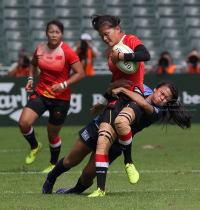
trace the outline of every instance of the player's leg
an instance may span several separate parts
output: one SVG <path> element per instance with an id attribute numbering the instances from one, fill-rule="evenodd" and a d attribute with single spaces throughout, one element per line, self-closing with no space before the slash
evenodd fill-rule
<path id="1" fill-rule="evenodd" d="M 38 117 L 42 115 L 42 114 L 45 110 L 45 106 L 43 102 L 39 96 L 35 93 L 33 93 L 30 97 L 30 98 L 26 106 L 23 110 L 18 123 L 20 130 L 22 134 L 28 142 L 31 148 L 30 154 L 26 157 L 26 163 L 28 164 L 32 163 L 35 159 L 37 153 L 41 150 L 42 146 L 42 144 L 36 140 L 33 126 L 32 125 Z"/>
<path id="2" fill-rule="evenodd" d="M 95 153 L 93 152 L 90 157 L 88 164 L 85 167 L 82 172 L 82 174 L 79 178 L 75 186 L 69 189 L 64 188 L 60 189 L 55 193 L 59 194 L 66 194 L 75 193 L 79 194 L 83 192 L 90 187 L 93 183 L 93 181 L 96 176 L 95 159 Z"/>
<path id="3" fill-rule="evenodd" d="M 59 134 L 67 115 L 68 109 L 69 111 L 70 102 L 68 101 L 47 99 L 46 102 L 50 113 L 49 122 L 47 128 L 48 138 L 49 142 L 50 154 L 50 162 L 48 167 L 43 170 L 43 172 L 47 173 L 51 171 L 55 166 L 57 164 L 61 148 L 61 144 L 62 142 L 60 138 Z"/>
<path id="4" fill-rule="evenodd" d="M 135 114 L 132 108 L 126 107 L 120 112 L 116 118 L 114 123 L 116 130 L 118 134 L 118 138 L 119 142 L 120 143 L 123 150 L 124 158 L 125 169 L 127 173 L 130 183 L 134 184 L 135 183 L 139 180 L 139 174 L 135 168 L 133 164 L 131 152 L 132 152 L 132 133 L 131 129 L 130 124 L 134 122 L 135 118 Z"/>
<path id="5" fill-rule="evenodd" d="M 97 146 L 95 158 L 96 169 L 97 181 L 97 187 L 99 188 L 87 197 L 95 197 L 104 196 L 105 194 L 105 185 L 107 172 L 109 164 L 109 158 L 108 153 L 110 148 L 112 144 L 116 138 L 116 134 L 114 130 L 110 124 L 106 123 L 101 123 L 100 126 L 99 130 L 99 134 L 97 144 Z"/>
<path id="6" fill-rule="evenodd" d="M 54 170 L 50 171 L 45 182 L 43 186 L 42 192 L 46 194 L 48 194 L 52 193 L 53 186 L 56 181 L 57 177 L 58 177 L 63 173 L 68 171 L 73 167 L 74 167 L 80 163 L 92 150 L 91 148 L 87 146 L 82 142 L 80 138 L 79 138 L 73 147 L 69 155 L 59 160 L 59 161 L 53 169 Z"/>

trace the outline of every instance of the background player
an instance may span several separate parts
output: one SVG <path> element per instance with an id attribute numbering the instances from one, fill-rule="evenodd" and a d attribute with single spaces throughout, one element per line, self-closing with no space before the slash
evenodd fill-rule
<path id="1" fill-rule="evenodd" d="M 30 145 L 31 149 L 30 153 L 26 158 L 26 164 L 30 164 L 35 160 L 36 154 L 42 149 L 42 144 L 36 140 L 33 127 L 32 125 L 38 117 L 40 117 L 47 109 L 50 114 L 47 130 L 51 156 L 50 165 L 42 172 L 49 172 L 57 164 L 61 146 L 61 140 L 59 134 L 61 128 L 65 120 L 70 104 L 70 86 L 81 80 L 84 76 L 84 71 L 77 55 L 68 45 L 62 42 L 62 40 L 64 29 L 63 25 L 60 21 L 52 19 L 47 24 L 46 31 L 46 35 L 48 38 L 48 42 L 37 47 L 34 53 L 34 57 L 32 58 L 28 72 L 28 81 L 26 87 L 26 92 L 33 92 L 31 89 L 33 85 L 33 73 L 38 66 L 41 71 L 36 88 L 31 96 L 27 104 L 23 110 L 19 122 L 20 130 Z M 71 68 L 74 72 L 74 75 L 69 78 Z"/>

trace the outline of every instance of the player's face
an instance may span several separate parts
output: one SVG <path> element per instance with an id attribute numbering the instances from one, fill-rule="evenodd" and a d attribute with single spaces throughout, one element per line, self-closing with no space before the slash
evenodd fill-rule
<path id="1" fill-rule="evenodd" d="M 50 26 L 49 24 L 48 30 L 46 34 L 48 38 L 48 43 L 50 48 L 54 48 L 58 46 L 60 43 L 62 39 L 63 35 L 61 31 L 60 30 L 57 25 L 51 24 Z"/>
<path id="2" fill-rule="evenodd" d="M 158 106 L 163 106 L 167 103 L 172 99 L 172 93 L 169 87 L 165 86 L 161 86 L 160 88 L 156 89 L 154 89 L 154 92 L 152 96 L 152 103 Z"/>
<path id="3" fill-rule="evenodd" d="M 102 41 L 108 45 L 109 47 L 113 47 L 115 45 L 119 43 L 120 39 L 120 27 L 118 26 L 114 28 L 110 28 L 107 26 L 102 26 L 98 31 L 100 36 L 101 36 Z"/>

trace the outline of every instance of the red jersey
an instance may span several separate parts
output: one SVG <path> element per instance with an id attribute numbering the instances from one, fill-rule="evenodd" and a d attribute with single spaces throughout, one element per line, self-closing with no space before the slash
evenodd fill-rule
<path id="1" fill-rule="evenodd" d="M 143 88 L 144 78 L 144 62 L 138 62 L 138 69 L 135 73 L 131 74 L 127 74 L 123 72 L 115 66 L 112 62 L 110 57 L 111 53 L 111 49 L 108 48 L 106 58 L 107 56 L 108 61 L 108 65 L 110 70 L 112 73 L 112 82 L 113 82 L 122 78 L 124 78 L 133 82 L 134 83 L 131 87 L 127 88 L 132 91 L 134 90 L 134 87 L 138 87 L 142 92 L 143 94 L 144 90 Z M 122 39 L 123 36 L 124 38 L 122 41 L 122 43 L 128 46 L 134 51 L 134 50 L 137 46 L 142 44 L 142 43 L 138 38 L 133 35 L 127 35 L 123 33 L 122 33 L 120 37 Z"/>
<path id="2" fill-rule="evenodd" d="M 65 43 L 61 42 L 59 46 L 55 49 L 50 49 L 46 43 L 43 44 L 38 46 L 35 51 L 34 54 L 38 61 L 38 66 L 41 72 L 39 76 L 38 83 L 35 90 L 37 93 L 46 97 L 51 98 L 64 100 L 68 100 L 69 102 L 71 93 L 70 87 L 65 88 L 60 92 L 55 94 L 52 90 L 52 85 L 57 84 L 65 81 L 69 79 L 70 73 L 70 64 L 72 64 L 78 61 L 79 61 L 79 59 L 74 50 Z"/>

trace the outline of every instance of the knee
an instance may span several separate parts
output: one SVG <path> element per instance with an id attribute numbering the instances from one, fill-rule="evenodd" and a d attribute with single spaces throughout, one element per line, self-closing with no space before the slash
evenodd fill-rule
<path id="1" fill-rule="evenodd" d="M 20 119 L 18 123 L 18 127 L 19 125 L 20 130 L 25 130 L 29 129 L 31 125 L 27 119 L 21 118 Z"/>
<path id="2" fill-rule="evenodd" d="M 109 150 L 110 146 L 110 143 L 108 138 L 102 136 L 98 138 L 97 147 L 96 152 L 99 154 L 107 154 Z"/>
<path id="3" fill-rule="evenodd" d="M 71 159 L 67 156 L 66 156 L 63 161 L 63 164 L 65 168 L 69 168 L 69 169 L 76 166 L 77 165 L 75 161 Z"/>
<path id="4" fill-rule="evenodd" d="M 122 116 L 117 116 L 114 122 L 114 125 L 116 129 L 117 133 L 123 135 L 123 134 L 128 132 L 129 130 L 130 132 L 130 127 L 129 122 L 127 118 Z"/>

